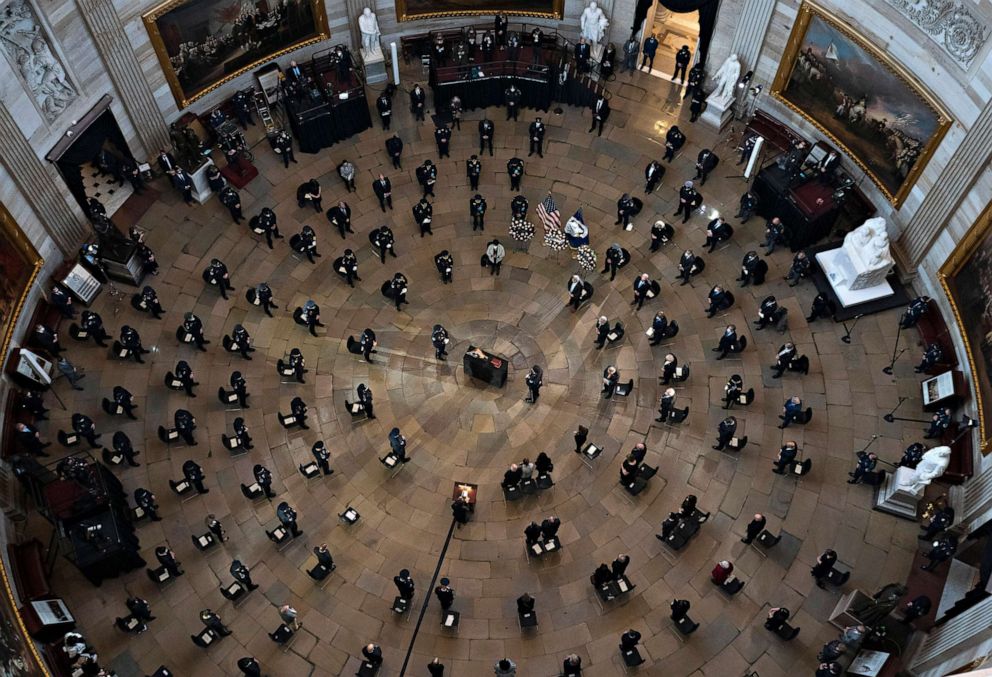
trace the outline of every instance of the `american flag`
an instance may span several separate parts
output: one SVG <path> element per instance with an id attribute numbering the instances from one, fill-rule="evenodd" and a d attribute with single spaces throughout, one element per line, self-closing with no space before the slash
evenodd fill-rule
<path id="1" fill-rule="evenodd" d="M 560 229 L 561 226 L 560 215 L 558 208 L 550 193 L 549 193 L 545 199 L 539 204 L 536 211 L 545 228 L 551 228 Z"/>

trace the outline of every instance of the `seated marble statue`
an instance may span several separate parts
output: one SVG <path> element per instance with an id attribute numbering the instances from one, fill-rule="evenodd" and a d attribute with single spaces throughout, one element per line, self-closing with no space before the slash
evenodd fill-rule
<path id="1" fill-rule="evenodd" d="M 920 492 L 935 479 L 943 475 L 950 464 L 951 448 L 947 446 L 939 446 L 926 452 L 919 463 L 910 476 L 906 478 L 899 488 L 914 493 Z"/>
<path id="2" fill-rule="evenodd" d="M 376 16 L 370 8 L 366 7 L 358 19 L 359 27 L 362 39 L 362 50 L 367 54 L 378 54 L 381 50 L 379 42 L 380 32 Z"/>
<path id="3" fill-rule="evenodd" d="M 888 238 L 885 219 L 878 217 L 867 220 L 859 227 L 848 234 L 845 238 L 845 250 L 850 254 L 854 253 L 870 270 L 891 266 L 894 262 L 890 254 Z"/>

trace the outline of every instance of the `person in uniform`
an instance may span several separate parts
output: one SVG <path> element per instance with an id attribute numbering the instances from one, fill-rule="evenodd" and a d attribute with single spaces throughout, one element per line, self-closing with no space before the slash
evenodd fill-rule
<path id="1" fill-rule="evenodd" d="M 161 319 L 164 310 L 153 287 L 145 285 L 142 290 L 139 297 L 139 309 L 141 303 L 147 309 L 154 319 Z"/>
<path id="2" fill-rule="evenodd" d="M 414 114 L 417 121 L 424 121 L 425 117 L 424 116 L 426 96 L 425 91 L 420 87 L 419 83 L 415 83 L 414 87 L 410 92 L 411 111 Z"/>
<path id="3" fill-rule="evenodd" d="M 255 348 L 251 347 L 250 343 L 251 341 L 250 336 L 246 329 L 240 324 L 236 324 L 231 335 L 230 346 L 232 352 L 236 351 L 240 353 L 245 360 L 252 360 L 251 356 L 247 353 L 255 352 Z"/>
<path id="4" fill-rule="evenodd" d="M 757 198 L 749 189 L 741 196 L 738 211 L 734 218 L 740 218 L 742 224 L 747 222 L 751 217 L 753 215 L 758 203 Z"/>
<path id="5" fill-rule="evenodd" d="M 130 351 L 130 356 L 134 358 L 137 363 L 144 363 L 144 359 L 141 359 L 141 355 L 151 352 L 147 349 L 144 349 L 141 343 L 140 336 L 136 330 L 127 325 L 121 326 L 119 342 L 121 346 Z"/>
<path id="6" fill-rule="evenodd" d="M 438 152 L 439 158 L 450 157 L 450 141 L 452 133 L 445 123 L 436 128 L 434 134 Z"/>
<path id="7" fill-rule="evenodd" d="M 208 493 L 209 489 L 205 487 L 203 483 L 205 478 L 202 468 L 192 459 L 188 459 L 183 463 L 182 470 L 185 479 L 192 484 L 197 491 L 202 494 Z M 183 420 L 183 427 L 189 434 L 192 438 L 192 432 L 195 427 L 195 420 L 190 413 L 184 410 L 176 410 L 177 418 L 180 412 L 184 412 Z"/>
<path id="8" fill-rule="evenodd" d="M 402 169 L 401 164 L 401 157 L 404 145 L 402 139 L 396 134 L 385 140 L 385 148 L 392 161 L 393 167 L 397 169 Z"/>
<path id="9" fill-rule="evenodd" d="M 354 280 L 361 281 L 361 279 L 358 275 L 358 260 L 352 249 L 347 248 L 340 260 L 340 265 L 337 272 L 344 275 L 346 280 L 350 287 L 354 288 Z"/>
<path id="10" fill-rule="evenodd" d="M 623 193 L 617 202 L 617 219 L 614 225 L 621 225 L 625 228 L 629 227 L 631 217 L 636 209 L 635 204 L 631 196 L 627 193 Z"/>
<path id="11" fill-rule="evenodd" d="M 436 197 L 433 190 L 437 179 L 437 168 L 428 158 L 423 164 L 416 169 L 416 177 L 423 190 L 423 197 L 429 195 Z"/>
<path id="12" fill-rule="evenodd" d="M 266 239 L 269 248 L 273 250 L 273 238 L 280 239 L 284 238 L 278 229 L 276 213 L 269 207 L 264 207 L 257 216 L 251 219 L 250 225 L 253 230 L 262 230 Z"/>
<path id="13" fill-rule="evenodd" d="M 219 200 L 228 210 L 236 225 L 240 223 L 243 217 L 240 197 L 237 191 L 229 185 L 220 190 Z"/>
<path id="14" fill-rule="evenodd" d="M 71 417 L 71 426 L 74 432 L 88 442 L 91 448 L 95 448 L 101 445 L 96 441 L 102 435 L 96 433 L 94 421 L 88 416 L 78 413 L 74 413 Z"/>
<path id="15" fill-rule="evenodd" d="M 686 138 L 683 132 L 676 126 L 672 126 L 666 134 L 665 153 L 663 159 L 670 163 L 674 158 L 675 154 L 679 151 L 686 142 Z"/>
<path id="16" fill-rule="evenodd" d="M 443 283 L 447 284 L 452 282 L 453 258 L 448 250 L 443 250 L 438 254 L 434 258 L 435 265 L 441 277 Z"/>
<path id="17" fill-rule="evenodd" d="M 698 119 L 702 112 L 703 107 L 705 103 L 705 94 L 701 87 L 695 87 L 692 92 L 690 102 L 690 122 L 693 123 Z"/>
<path id="18" fill-rule="evenodd" d="M 272 490 L 273 477 L 271 471 L 265 466 L 261 464 L 255 464 L 253 468 L 253 476 L 256 482 L 263 491 L 267 500 L 277 496 Z"/>
<path id="19" fill-rule="evenodd" d="M 291 239 L 291 244 L 296 251 L 305 255 L 312 264 L 316 263 L 314 258 L 323 256 L 317 252 L 316 234 L 312 227 L 305 225 L 299 234 Z"/>
<path id="20" fill-rule="evenodd" d="M 179 577 L 185 573 L 181 568 L 181 564 L 177 559 L 174 552 L 168 546 L 162 545 L 155 548 L 155 555 L 157 560 L 162 567 L 167 570 L 172 577 Z"/>
<path id="21" fill-rule="evenodd" d="M 602 383 L 603 383 L 602 394 L 605 399 L 611 399 L 619 382 L 620 374 L 616 367 L 610 364 L 603 372 Z"/>
<path id="22" fill-rule="evenodd" d="M 304 533 L 298 526 L 298 514 L 285 500 L 277 506 L 276 514 L 282 526 L 290 531 L 292 537 L 298 537 Z"/>
<path id="23" fill-rule="evenodd" d="M 158 507 L 154 494 L 143 487 L 139 487 L 134 493 L 135 504 L 145 511 L 151 521 L 162 521 L 162 519 L 157 513 Z"/>
<path id="24" fill-rule="evenodd" d="M 381 209 L 385 214 L 387 203 L 391 211 L 393 209 L 391 188 L 391 184 L 390 180 L 380 173 L 377 179 L 373 181 L 373 190 L 380 204 Z"/>
<path id="25" fill-rule="evenodd" d="M 320 308 L 312 299 L 308 299 L 295 315 L 297 323 L 306 325 L 311 335 L 317 337 L 316 328 L 326 326 L 320 320 Z"/>
<path id="26" fill-rule="evenodd" d="M 789 286 L 794 287 L 804 278 L 808 275 L 811 267 L 811 261 L 804 251 L 800 251 L 795 255 L 791 266 L 788 273 L 783 279 L 790 281 Z"/>
<path id="27" fill-rule="evenodd" d="M 284 163 L 284 167 L 288 168 L 289 162 L 298 163 L 294 154 L 292 138 L 285 130 L 279 130 L 270 140 L 270 144 L 273 150 L 277 153 Z"/>
<path id="28" fill-rule="evenodd" d="M 505 90 L 505 102 L 507 110 L 507 121 L 512 118 L 516 122 L 518 118 L 519 107 L 522 96 L 521 91 L 511 84 L 509 88 Z"/>
<path id="29" fill-rule="evenodd" d="M 477 229 L 484 230 L 484 220 L 487 207 L 486 200 L 480 194 L 476 194 L 470 201 L 470 213 L 473 223 L 473 232 Z"/>
<path id="30" fill-rule="evenodd" d="M 420 201 L 412 207 L 412 213 L 415 221 L 419 228 L 421 238 L 428 234 L 433 235 L 431 227 L 433 212 L 433 208 L 430 202 L 427 201 L 426 197 L 422 197 Z"/>
<path id="31" fill-rule="evenodd" d="M 616 274 L 620 267 L 627 263 L 623 250 L 618 243 L 613 243 L 607 250 L 604 257 L 604 268 L 600 274 L 611 273 L 610 281 L 615 280 Z"/>
<path id="32" fill-rule="evenodd" d="M 807 322 L 811 322 L 821 318 L 828 318 L 833 315 L 830 302 L 825 294 L 819 292 L 812 302 L 810 314 L 806 318 Z"/>
<path id="33" fill-rule="evenodd" d="M 447 354 L 446 347 L 449 342 L 449 336 L 447 331 L 440 323 L 433 326 L 431 337 L 432 346 L 434 347 L 436 359 L 440 360 L 444 360 Z"/>
<path id="34" fill-rule="evenodd" d="M 688 84 L 683 95 L 683 100 L 689 98 L 695 93 L 699 93 L 702 99 L 705 99 L 705 95 L 702 89 L 703 84 L 705 80 L 705 65 L 701 63 L 697 63 L 689 70 L 688 79 Z"/>
<path id="35" fill-rule="evenodd" d="M 183 332 L 191 336 L 191 341 L 194 342 L 199 350 L 206 352 L 205 344 L 209 344 L 211 342 L 205 339 L 202 321 L 193 312 L 186 312 L 184 316 L 182 327 Z"/>
<path id="36" fill-rule="evenodd" d="M 105 329 L 103 325 L 103 321 L 100 315 L 90 310 L 86 310 L 81 313 L 80 320 L 81 328 L 87 332 L 94 340 L 97 344 L 103 347 L 107 346 L 106 340 L 111 337 Z"/>
<path id="37" fill-rule="evenodd" d="M 231 283 L 229 274 L 226 265 L 217 258 L 213 258 L 209 266 L 204 272 L 203 277 L 210 284 L 215 285 L 220 291 L 222 296 L 226 301 L 228 298 L 227 291 L 235 289 Z"/>
<path id="38" fill-rule="evenodd" d="M 540 394 L 540 389 L 543 384 L 543 371 L 539 365 L 533 365 L 525 378 L 525 384 L 528 386 L 529 396 L 524 400 L 529 403 L 536 403 Z"/>
<path id="39" fill-rule="evenodd" d="M 414 598 L 416 586 L 409 570 L 404 568 L 400 570 L 399 574 L 395 576 L 393 580 L 398 592 L 400 598 L 406 601 L 410 601 Z"/>
<path id="40" fill-rule="evenodd" d="M 531 124 L 529 128 L 529 143 L 530 145 L 529 156 L 531 156 L 536 152 L 538 156 L 543 158 L 543 143 L 546 130 L 541 117 L 537 117 Z"/>
<path id="41" fill-rule="evenodd" d="M 520 191 L 520 185 L 524 170 L 524 165 L 523 160 L 517 157 L 512 157 L 507 163 L 507 170 L 510 182 L 510 190 Z"/>
<path id="42" fill-rule="evenodd" d="M 479 123 L 478 127 L 480 148 L 479 149 L 479 155 L 483 154 L 485 148 L 488 147 L 490 156 L 493 156 L 493 140 L 495 128 L 494 123 L 487 118 L 483 118 Z"/>
<path id="43" fill-rule="evenodd" d="M 774 252 L 776 245 L 783 243 L 784 239 L 785 229 L 779 217 L 774 217 L 766 224 L 764 245 L 766 248 L 766 255 L 770 255 Z"/>
<path id="44" fill-rule="evenodd" d="M 330 453 L 322 439 L 312 444 L 311 452 L 319 468 L 324 476 L 328 476 L 334 473 L 329 464 Z M 333 560 L 328 564 L 321 560 L 320 554 L 318 554 L 318 561 L 328 568 L 333 568 Z M 325 544 L 323 548 L 329 557 Z M 315 554 L 317 554 L 317 548 L 315 548 Z"/>
<path id="45" fill-rule="evenodd" d="M 679 204 L 674 216 L 684 215 L 683 223 L 687 222 L 691 216 L 692 211 L 702 202 L 702 195 L 695 189 L 692 181 L 686 181 L 679 192 Z"/>
<path id="46" fill-rule="evenodd" d="M 289 354 L 287 365 L 293 369 L 296 380 L 300 383 L 305 383 L 304 374 L 308 371 L 305 367 L 305 360 L 299 348 L 292 348 Z"/>
<path id="47" fill-rule="evenodd" d="M 687 44 L 682 46 L 675 55 L 675 67 L 673 72 L 672 83 L 679 77 L 681 84 L 685 83 L 687 68 L 692 58 L 692 54 Z"/>
<path id="48" fill-rule="evenodd" d="M 250 569 L 238 559 L 233 559 L 228 571 L 234 579 L 245 587 L 250 591 L 258 588 L 258 585 L 253 582 L 251 575 Z"/>
<path id="49" fill-rule="evenodd" d="M 391 98 L 384 92 L 376 99 L 376 108 L 380 116 L 383 130 L 389 130 L 391 121 L 392 109 Z"/>
<path id="50" fill-rule="evenodd" d="M 247 388 L 247 383 L 244 377 L 240 371 L 233 371 L 230 375 L 229 382 L 233 392 L 237 395 L 239 406 L 243 408 L 251 408 L 247 401 L 249 394 Z"/>

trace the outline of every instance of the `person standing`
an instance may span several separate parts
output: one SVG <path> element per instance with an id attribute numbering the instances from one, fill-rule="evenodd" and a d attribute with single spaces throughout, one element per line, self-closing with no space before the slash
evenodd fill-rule
<path id="1" fill-rule="evenodd" d="M 610 113 L 610 105 L 608 99 L 601 94 L 591 106 L 592 114 L 592 124 L 588 132 L 593 132 L 597 125 L 599 126 L 598 136 L 602 136 L 603 126 Z"/>
<path id="2" fill-rule="evenodd" d="M 243 217 L 240 197 L 237 191 L 232 186 L 228 185 L 221 189 L 219 196 L 219 200 L 228 210 L 236 225 L 240 223 Z"/>
<path id="3" fill-rule="evenodd" d="M 425 91 L 420 87 L 419 83 L 415 83 L 414 87 L 410 92 L 411 111 L 414 113 L 416 121 L 424 121 L 424 115 L 426 96 Z"/>
<path id="4" fill-rule="evenodd" d="M 691 216 L 692 212 L 702 201 L 702 195 L 695 189 L 692 181 L 686 181 L 679 192 L 679 204 L 674 216 L 684 215 L 683 223 L 687 222 Z"/>
<path id="5" fill-rule="evenodd" d="M 534 365 L 528 374 L 524 379 L 529 391 L 529 397 L 524 400 L 529 403 L 536 403 L 540 394 L 540 389 L 543 384 L 543 372 L 540 366 Z"/>
<path id="6" fill-rule="evenodd" d="M 401 157 L 404 145 L 402 140 L 396 133 L 385 141 L 385 148 L 392 161 L 393 167 L 397 169 L 402 169 L 401 164 Z"/>
<path id="7" fill-rule="evenodd" d="M 390 128 L 392 109 L 391 98 L 384 92 L 376 99 L 376 108 L 380 116 L 383 130 L 389 130 Z"/>
<path id="8" fill-rule="evenodd" d="M 692 54 L 687 44 L 683 45 L 678 51 L 675 56 L 675 67 L 673 72 L 672 83 L 679 77 L 682 85 L 685 83 L 687 68 L 692 58 Z"/>
<path id="9" fill-rule="evenodd" d="M 652 160 L 645 169 L 645 194 L 651 194 L 663 178 L 666 169 L 656 160 Z"/>
<path id="10" fill-rule="evenodd" d="M 444 123 L 436 128 L 434 134 L 438 152 L 439 158 L 450 157 L 450 141 L 452 133 L 450 129 Z"/>
<path id="11" fill-rule="evenodd" d="M 506 121 L 512 119 L 517 122 L 520 102 L 522 97 L 521 91 L 512 84 L 505 92 L 505 100 L 507 111 Z"/>
<path id="12" fill-rule="evenodd" d="M 545 127 L 542 121 L 541 117 L 537 117 L 531 124 L 529 128 L 529 139 L 530 145 L 529 156 L 531 156 L 536 152 L 538 156 L 543 158 L 543 143 L 545 135 Z"/>
<path id="13" fill-rule="evenodd" d="M 495 129 L 494 123 L 487 118 L 483 118 L 478 124 L 480 146 L 479 151 L 479 155 L 483 154 L 485 148 L 488 147 L 490 156 L 493 156 L 493 140 Z"/>
<path id="14" fill-rule="evenodd" d="M 484 219 L 487 208 L 487 204 L 485 199 L 480 194 L 476 194 L 470 201 L 470 213 L 473 223 L 473 232 L 477 229 L 484 231 Z"/>
<path id="15" fill-rule="evenodd" d="M 466 168 L 471 190 L 478 190 L 479 178 L 481 174 L 481 164 L 476 155 L 473 154 L 470 159 L 466 161 Z"/>
<path id="16" fill-rule="evenodd" d="M 644 41 L 643 48 L 643 54 L 642 61 L 638 70 L 643 69 L 646 64 L 650 73 L 653 68 L 653 63 L 659 44 L 658 40 L 655 33 L 653 33 Z"/>
<path id="17" fill-rule="evenodd" d="M 510 190 L 520 191 L 520 185 L 524 170 L 524 165 L 523 160 L 517 157 L 512 157 L 507 163 L 507 170 L 510 182 Z"/>
<path id="18" fill-rule="evenodd" d="M 488 266 L 491 268 L 491 275 L 499 276 L 500 274 L 502 260 L 504 259 L 506 253 L 504 247 L 497 238 L 488 243 L 485 254 Z"/>
<path id="19" fill-rule="evenodd" d="M 373 190 L 378 200 L 383 213 L 385 213 L 387 204 L 390 210 L 393 210 L 391 184 L 390 180 L 380 173 L 377 179 L 373 183 Z"/>
<path id="20" fill-rule="evenodd" d="M 356 169 L 353 163 L 346 159 L 338 165 L 337 170 L 349 193 L 350 192 L 357 192 L 357 188 L 355 184 Z"/>

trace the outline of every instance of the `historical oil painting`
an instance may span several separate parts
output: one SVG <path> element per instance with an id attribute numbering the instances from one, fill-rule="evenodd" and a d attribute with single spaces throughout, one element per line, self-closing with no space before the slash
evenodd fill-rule
<path id="1" fill-rule="evenodd" d="M 23 305 L 24 300 L 43 262 L 40 256 L 16 223 L 4 205 L 0 202 L 0 365 L 5 361 L 13 330 Z"/>
<path id="2" fill-rule="evenodd" d="M 800 10 L 772 88 L 773 95 L 817 126 L 854 159 L 894 205 L 900 206 L 952 122 L 933 96 L 910 78 L 900 65 L 855 32 L 852 27 L 810 2 L 805 2 Z"/>
<path id="3" fill-rule="evenodd" d="M 323 0 L 170 0 L 144 15 L 145 25 L 178 105 L 183 108 L 221 84 L 262 63 L 298 48 L 327 38 L 329 34 Z"/>
<path id="4" fill-rule="evenodd" d="M 992 451 L 992 373 L 992 205 L 991 203 L 966 236 L 960 241 L 951 257 L 944 263 L 939 272 L 941 283 L 951 303 L 960 332 L 963 336 L 971 369 L 972 381 L 975 386 L 983 454 Z"/>
<path id="5" fill-rule="evenodd" d="M 396 0 L 397 19 L 401 21 L 415 20 L 433 17 L 479 15 L 493 15 L 497 13 L 504 13 L 508 15 L 555 18 L 559 19 L 563 17 L 564 0 Z"/>

